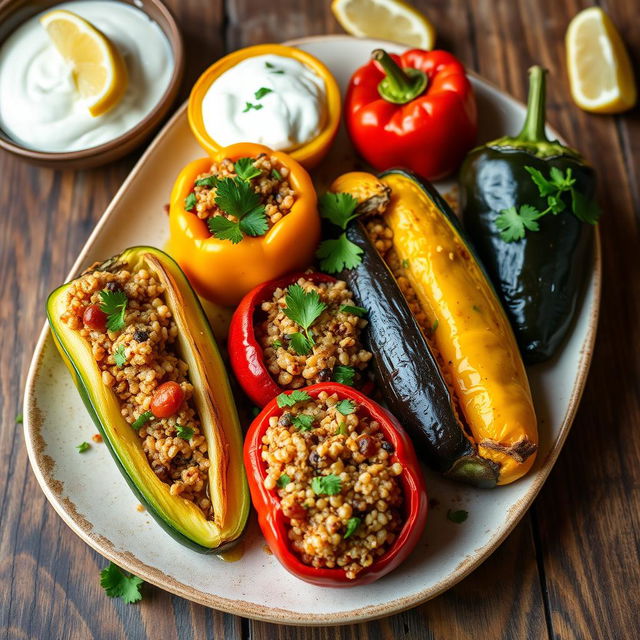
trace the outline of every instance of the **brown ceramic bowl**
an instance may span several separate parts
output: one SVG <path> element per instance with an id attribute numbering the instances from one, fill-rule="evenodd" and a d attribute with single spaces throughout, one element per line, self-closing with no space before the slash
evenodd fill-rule
<path id="1" fill-rule="evenodd" d="M 141 121 L 122 135 L 104 144 L 72 152 L 49 152 L 39 151 L 25 147 L 11 139 L 0 127 L 0 148 L 23 158 L 33 163 L 54 168 L 89 168 L 108 163 L 123 156 L 138 146 L 154 132 L 172 105 L 177 95 L 184 71 L 184 49 L 181 35 L 173 16 L 166 6 L 159 0 L 116 0 L 134 6 L 143 11 L 158 24 L 168 39 L 172 50 L 174 61 L 173 72 L 166 90 L 151 112 Z M 19 25 L 32 16 L 61 3 L 65 0 L 0 0 L 0 44 L 4 41 Z"/>

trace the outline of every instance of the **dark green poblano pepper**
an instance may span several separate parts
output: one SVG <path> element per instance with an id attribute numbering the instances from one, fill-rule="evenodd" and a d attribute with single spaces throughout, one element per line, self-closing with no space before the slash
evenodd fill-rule
<path id="1" fill-rule="evenodd" d="M 472 150 L 467 157 L 460 172 L 460 194 L 463 223 L 501 298 L 509 316 L 525 361 L 531 363 L 543 361 L 553 355 L 570 327 L 582 285 L 591 266 L 593 231 L 599 212 L 594 199 L 596 180 L 594 169 L 586 164 L 578 152 L 546 137 L 545 130 L 545 70 L 535 65 L 530 70 L 530 83 L 526 118 L 521 133 L 515 137 L 504 137 Z"/>

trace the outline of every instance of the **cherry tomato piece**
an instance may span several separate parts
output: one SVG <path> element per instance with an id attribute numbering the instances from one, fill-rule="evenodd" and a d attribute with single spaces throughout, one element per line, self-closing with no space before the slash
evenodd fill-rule
<path id="1" fill-rule="evenodd" d="M 106 331 L 107 316 L 100 308 L 98 304 L 92 304 L 87 306 L 83 314 L 83 322 L 86 327 L 92 330 L 103 332 Z"/>
<path id="2" fill-rule="evenodd" d="M 150 405 L 150 409 L 154 416 L 158 418 L 167 418 L 177 413 L 184 400 L 184 393 L 179 384 L 173 381 L 168 381 L 159 386 L 154 393 Z"/>

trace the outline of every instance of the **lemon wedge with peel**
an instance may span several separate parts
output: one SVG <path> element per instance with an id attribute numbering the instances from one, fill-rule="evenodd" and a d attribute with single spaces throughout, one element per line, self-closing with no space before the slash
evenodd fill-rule
<path id="1" fill-rule="evenodd" d="M 429 20 L 412 6 L 401 0 L 333 0 L 331 7 L 333 14 L 340 24 L 349 34 L 360 37 L 379 38 L 405 44 L 409 46 L 430 50 L 434 47 L 436 36 L 436 30 Z"/>
<path id="2" fill-rule="evenodd" d="M 54 46 L 67 63 L 72 67 L 75 84 L 91 115 L 95 117 L 102 115 L 114 107 L 124 95 L 128 80 L 126 68 L 123 58 L 112 42 L 99 30 L 90 23 L 74 13 L 64 10 L 54 10 L 42 16 L 40 20 Z"/>
<path id="3" fill-rule="evenodd" d="M 606 13 L 597 7 L 592 7 L 579 12 L 569 24 L 566 35 L 567 59 L 571 93 L 576 104 L 585 111 L 610 114 L 624 112 L 635 105 L 637 94 L 631 63 L 623 42 L 615 26 Z"/>

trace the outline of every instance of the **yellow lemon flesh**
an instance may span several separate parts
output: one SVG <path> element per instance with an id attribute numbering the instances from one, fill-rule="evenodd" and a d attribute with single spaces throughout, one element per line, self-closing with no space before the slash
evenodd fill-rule
<path id="1" fill-rule="evenodd" d="M 634 106 L 637 96 L 637 92 L 630 60 L 622 40 L 615 26 L 608 16 L 599 7 L 592 7 L 579 12 L 569 24 L 566 35 L 567 60 L 571 92 L 574 101 L 582 110 L 598 113 L 619 113 L 627 110 Z"/>
<path id="2" fill-rule="evenodd" d="M 121 55 L 111 41 L 100 31 L 87 21 L 75 14 L 65 10 L 54 10 L 41 17 L 40 21 L 58 52 L 72 67 L 75 84 L 91 115 L 95 117 L 102 115 L 114 107 L 124 95 L 128 81 L 126 67 Z"/>
<path id="3" fill-rule="evenodd" d="M 434 47 L 436 32 L 434 27 L 425 16 L 408 4 L 400 0 L 333 0 L 331 7 L 333 14 L 340 24 L 349 34 L 359 37 L 367 37 L 384 39 L 404 44 L 413 47 L 430 50 Z"/>

